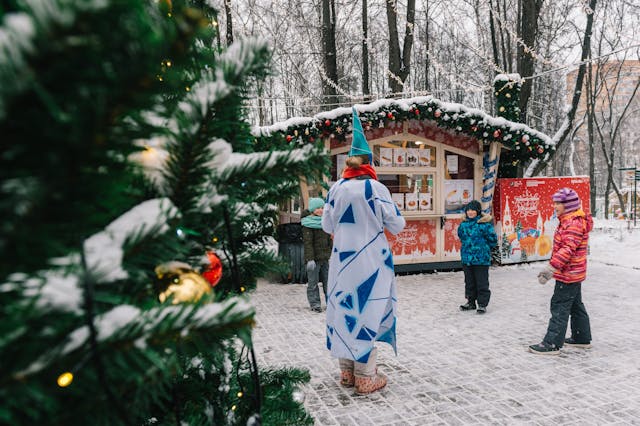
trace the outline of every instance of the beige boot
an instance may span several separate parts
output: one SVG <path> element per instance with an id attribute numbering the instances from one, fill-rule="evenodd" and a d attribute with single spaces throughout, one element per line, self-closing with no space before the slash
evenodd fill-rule
<path id="1" fill-rule="evenodd" d="M 340 377 L 340 384 L 345 387 L 353 387 L 355 382 L 354 369 L 354 361 L 349 359 L 339 358 L 339 363 L 341 372 Z"/>
<path id="2" fill-rule="evenodd" d="M 355 362 L 354 365 L 355 383 L 356 393 L 360 395 L 370 394 L 386 386 L 387 380 L 385 376 L 377 373 L 376 361 L 377 349 L 373 348 L 369 356 L 367 363 L 361 363 Z"/>

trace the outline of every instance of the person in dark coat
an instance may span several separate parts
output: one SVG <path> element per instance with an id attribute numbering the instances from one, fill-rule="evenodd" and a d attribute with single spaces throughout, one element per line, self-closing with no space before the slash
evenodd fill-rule
<path id="1" fill-rule="evenodd" d="M 467 311 L 477 309 L 477 313 L 484 314 L 490 299 L 489 280 L 488 272 L 491 261 L 491 249 L 498 243 L 491 216 L 481 214 L 481 206 L 478 201 L 473 200 L 464 207 L 466 219 L 458 226 L 458 236 L 461 242 L 461 257 L 465 279 L 465 295 L 467 303 L 460 306 L 460 310 Z"/>
<path id="2" fill-rule="evenodd" d="M 306 266 L 308 280 L 307 295 L 311 310 L 315 312 L 322 312 L 321 303 L 318 285 L 319 281 L 322 281 L 323 290 L 326 301 L 329 264 L 328 261 L 331 255 L 332 243 L 330 235 L 323 231 L 321 224 L 324 201 L 320 198 L 311 198 L 309 202 L 309 207 L 307 211 L 303 212 L 301 222 L 302 226 L 304 249 L 304 258 Z"/>

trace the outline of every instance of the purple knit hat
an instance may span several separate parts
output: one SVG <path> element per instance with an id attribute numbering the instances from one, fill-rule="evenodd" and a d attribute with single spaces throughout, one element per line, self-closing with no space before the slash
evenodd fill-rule
<path id="1" fill-rule="evenodd" d="M 565 212 L 572 212 L 577 210 L 580 208 L 581 204 L 578 194 L 572 189 L 568 188 L 563 188 L 554 193 L 551 199 L 555 202 L 559 202 L 563 204 L 565 208 Z"/>

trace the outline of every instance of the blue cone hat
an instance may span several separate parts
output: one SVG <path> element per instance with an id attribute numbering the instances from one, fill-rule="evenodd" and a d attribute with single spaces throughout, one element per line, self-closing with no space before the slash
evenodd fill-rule
<path id="1" fill-rule="evenodd" d="M 370 164 L 372 164 L 373 160 L 373 156 L 372 152 L 364 135 L 363 129 L 355 107 L 352 107 L 352 111 L 353 121 L 352 125 L 353 129 L 352 138 L 352 143 L 350 151 L 348 156 L 364 155 L 368 155 Z"/>

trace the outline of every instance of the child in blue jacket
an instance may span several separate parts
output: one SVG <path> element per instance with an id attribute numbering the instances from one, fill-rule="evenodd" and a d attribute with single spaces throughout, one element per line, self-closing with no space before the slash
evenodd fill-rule
<path id="1" fill-rule="evenodd" d="M 458 227 L 458 236 L 461 242 L 461 257 L 465 279 L 465 296 L 468 302 L 460 307 L 461 311 L 475 310 L 477 301 L 477 314 L 485 314 L 490 297 L 488 270 L 491 263 L 491 250 L 497 243 L 497 238 L 490 215 L 482 215 L 480 202 L 473 200 L 464 207 L 466 218 Z"/>

